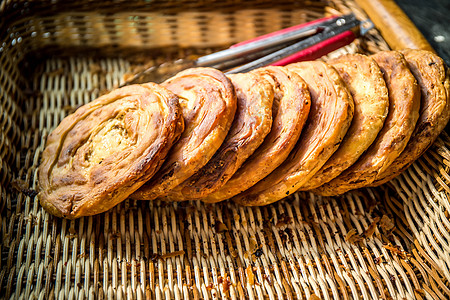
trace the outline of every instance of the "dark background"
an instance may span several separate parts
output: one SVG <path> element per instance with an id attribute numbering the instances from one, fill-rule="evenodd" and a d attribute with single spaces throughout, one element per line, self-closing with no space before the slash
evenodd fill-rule
<path id="1" fill-rule="evenodd" d="M 427 39 L 432 46 L 445 61 L 448 67 L 450 64 L 450 0 L 395 0 L 397 4 L 401 7 Z"/>

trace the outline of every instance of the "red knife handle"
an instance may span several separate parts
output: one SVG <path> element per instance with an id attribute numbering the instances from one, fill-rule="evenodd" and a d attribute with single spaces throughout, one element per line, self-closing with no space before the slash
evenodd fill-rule
<path id="1" fill-rule="evenodd" d="M 319 24 L 326 21 L 336 17 L 336 15 L 332 15 L 332 16 L 327 17 L 311 21 L 306 23 L 300 24 L 290 27 L 273 32 L 244 41 L 238 43 L 231 46 L 229 47 L 232 48 L 237 47 L 243 45 L 257 41 L 279 35 L 292 31 L 300 29 Z"/>
<path id="2" fill-rule="evenodd" d="M 302 61 L 313 60 L 317 59 L 331 52 L 349 44 L 355 40 L 356 36 L 353 31 L 349 30 L 335 36 L 306 49 L 298 52 L 292 55 L 278 61 L 270 65 L 277 66 L 282 66 L 287 65 L 291 63 Z"/>

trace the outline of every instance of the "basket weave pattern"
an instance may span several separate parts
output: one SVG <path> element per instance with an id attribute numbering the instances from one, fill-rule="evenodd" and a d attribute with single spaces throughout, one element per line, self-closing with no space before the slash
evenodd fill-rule
<path id="1" fill-rule="evenodd" d="M 329 14 L 353 11 L 360 17 L 365 17 L 352 1 L 312 2 L 278 1 L 276 9 L 271 1 L 152 1 L 96 1 L 85 0 L 72 3 L 49 1 L 3 1 L 0 6 L 0 66 L 0 127 L 0 191 L 1 197 L 0 298 L 13 299 L 155 298 L 160 299 L 202 298 L 337 299 L 450 299 L 450 242 L 449 197 L 450 140 L 444 133 L 427 153 L 398 178 L 379 188 L 365 189 L 336 198 L 322 198 L 309 193 L 297 193 L 275 204 L 259 208 L 241 207 L 230 202 L 207 205 L 197 202 L 166 203 L 127 200 L 105 214 L 70 221 L 53 217 L 42 209 L 35 198 L 37 168 L 47 135 L 67 114 L 123 82 L 125 75 L 141 67 L 188 55 L 195 55 L 245 39 Z M 346 52 L 374 52 L 388 48 L 375 29 L 370 35 L 331 55 Z"/>

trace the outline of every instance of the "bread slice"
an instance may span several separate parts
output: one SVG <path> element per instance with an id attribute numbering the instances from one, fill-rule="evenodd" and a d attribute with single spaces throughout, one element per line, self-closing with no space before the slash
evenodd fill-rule
<path id="1" fill-rule="evenodd" d="M 295 145 L 304 126 L 310 110 L 311 101 L 309 92 L 306 84 L 300 76 L 281 67 L 267 67 L 253 70 L 251 73 L 264 78 L 271 83 L 274 90 L 274 98 L 272 110 L 273 118 L 272 127 L 270 132 L 257 150 L 250 156 L 225 185 L 215 192 L 202 199 L 202 201 L 211 203 L 221 201 L 230 198 L 251 187 L 270 173 L 284 161 Z"/>
<path id="2" fill-rule="evenodd" d="M 261 76 L 250 73 L 244 74 L 236 74 L 228 76 L 233 84 L 237 95 L 237 108 L 235 117 L 227 136 L 219 149 L 208 163 L 188 179 L 169 192 L 165 199 L 174 201 L 198 199 L 206 196 L 217 190 L 225 184 L 243 163 L 260 145 L 271 129 L 272 123 L 272 108 L 274 93 L 272 85 L 265 79 Z"/>
<path id="3" fill-rule="evenodd" d="M 157 84 L 148 83 L 141 85 L 133 85 L 115 90 L 81 107 L 64 119 L 53 132 L 49 135 L 38 171 L 38 198 L 42 206 L 53 215 L 72 219 L 104 212 L 124 200 L 153 176 L 162 164 L 171 146 L 178 138 L 183 130 L 183 121 L 177 98 L 174 94 Z"/>
<path id="4" fill-rule="evenodd" d="M 389 93 L 389 112 L 383 128 L 374 142 L 365 154 L 361 156 L 357 162 L 338 177 L 314 191 L 319 194 L 326 195 L 334 195 L 341 194 L 347 191 L 369 185 L 376 179 L 378 175 L 389 169 L 391 165 L 405 148 L 414 130 L 419 115 L 420 91 L 414 76 L 412 75 L 402 54 L 395 51 L 387 51 L 385 52 L 380 52 L 373 56 L 383 72 Z"/>
<path id="5" fill-rule="evenodd" d="M 209 161 L 225 139 L 233 120 L 236 108 L 236 95 L 231 81 L 220 71 L 210 68 L 195 68 L 182 71 L 162 84 L 166 88 L 170 90 L 179 97 L 185 124 L 185 129 L 180 139 L 170 151 L 166 160 L 161 168 L 155 176 L 137 191 L 130 196 L 139 200 L 150 200 L 166 195 L 171 190 L 193 175 Z"/>
<path id="6" fill-rule="evenodd" d="M 415 50 L 409 49 L 401 51 L 403 54 L 412 73 L 417 80 L 421 93 L 421 100 L 420 115 L 411 138 L 406 147 L 400 155 L 392 164 L 389 168 L 379 173 L 371 186 L 377 186 L 390 180 L 398 175 L 402 172 L 425 152 L 445 127 L 449 120 L 450 116 L 450 82 L 448 70 L 444 62 L 440 57 L 433 53 L 425 50 Z"/>
<path id="7" fill-rule="evenodd" d="M 388 90 L 381 71 L 376 62 L 371 58 L 364 55 L 356 54 L 347 54 L 327 62 L 336 69 L 348 88 L 354 100 L 354 114 L 351 125 L 338 149 L 319 171 L 305 185 L 301 187 L 301 190 L 310 190 L 318 187 L 332 180 L 353 164 L 369 147 L 373 142 L 382 128 L 388 112 L 389 105 Z"/>
<path id="8" fill-rule="evenodd" d="M 295 147 L 284 163 L 282 164 L 268 176 L 246 191 L 233 198 L 235 202 L 245 205 L 265 205 L 279 200 L 296 191 L 309 181 L 316 172 L 320 169 L 336 150 L 344 137 L 350 125 L 353 116 L 354 104 L 350 93 L 336 70 L 324 62 L 316 61 L 309 61 L 290 65 L 286 68 L 299 74 L 308 84 L 312 103 L 310 113 L 304 130 Z"/>

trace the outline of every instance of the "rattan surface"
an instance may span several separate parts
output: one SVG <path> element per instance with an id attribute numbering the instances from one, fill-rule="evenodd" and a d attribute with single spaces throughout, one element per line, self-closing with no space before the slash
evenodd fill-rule
<path id="1" fill-rule="evenodd" d="M 210 47 L 223 47 L 231 43 L 328 14 L 354 10 L 360 18 L 365 18 L 352 1 L 312 2 L 279 1 L 275 9 L 271 1 L 220 1 L 171 1 L 137 2 L 115 1 L 66 3 L 55 1 L 3 1 L 1 5 L 0 78 L 0 161 L 1 226 L 0 263 L 0 299 L 64 299 L 133 298 L 179 299 L 188 298 L 295 299 L 450 299 L 450 233 L 450 186 L 450 140 L 444 133 L 427 153 L 398 178 L 378 188 L 364 189 L 335 198 L 322 198 L 309 193 L 298 193 L 270 206 L 257 208 L 241 207 L 231 202 L 209 205 L 198 202 L 165 203 L 127 200 L 105 214 L 68 221 L 51 216 L 42 209 L 35 198 L 37 168 L 46 137 L 62 118 L 79 106 L 118 86 L 127 74 L 147 65 L 182 56 L 208 52 Z M 388 48 L 375 29 L 370 35 L 331 55 L 347 52 L 370 53 Z"/>

